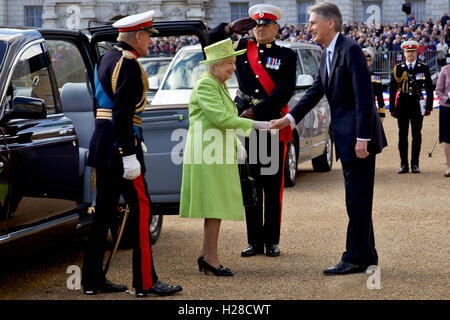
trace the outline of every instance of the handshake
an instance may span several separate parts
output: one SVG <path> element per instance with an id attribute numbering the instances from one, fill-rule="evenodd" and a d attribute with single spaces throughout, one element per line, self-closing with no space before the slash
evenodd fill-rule
<path id="1" fill-rule="evenodd" d="M 282 119 L 277 119 L 269 121 L 259 121 L 253 120 L 253 124 L 252 127 L 253 129 L 262 130 L 267 130 L 270 134 L 275 135 L 278 130 L 283 128 L 289 124 L 290 123 L 289 119 L 285 118 L 280 118 Z M 237 158 L 239 161 L 243 161 L 247 158 L 247 154 L 245 148 L 241 143 L 237 148 Z"/>
<path id="2" fill-rule="evenodd" d="M 274 119 L 269 121 L 253 121 L 253 129 L 266 130 L 268 130 L 271 134 L 275 134 L 277 130 L 278 130 L 282 129 L 290 124 L 290 120 L 288 118 L 284 117 L 280 119 Z"/>

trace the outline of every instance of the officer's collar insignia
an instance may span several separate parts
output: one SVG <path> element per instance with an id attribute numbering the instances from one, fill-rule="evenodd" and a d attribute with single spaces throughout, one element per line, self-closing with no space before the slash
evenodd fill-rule
<path id="1" fill-rule="evenodd" d="M 269 49 L 272 47 L 272 43 L 269 43 L 265 44 L 265 47 Z M 260 43 L 257 42 L 257 46 L 259 49 Z"/>

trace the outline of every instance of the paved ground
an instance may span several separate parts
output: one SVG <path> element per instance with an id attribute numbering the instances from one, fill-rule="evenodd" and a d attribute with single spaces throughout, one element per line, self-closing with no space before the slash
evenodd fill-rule
<path id="1" fill-rule="evenodd" d="M 373 214 L 376 243 L 380 259 L 379 282 L 369 282 L 381 285 L 381 289 L 368 289 L 367 284 L 369 277 L 375 278 L 375 274 L 361 274 L 335 277 L 322 275 L 322 270 L 337 263 L 345 246 L 347 218 L 344 202 L 344 187 L 340 163 L 335 163 L 332 172 L 316 174 L 309 163 L 300 166 L 300 172 L 296 186 L 285 190 L 281 240 L 280 246 L 282 253 L 277 259 L 260 256 L 241 259 L 240 252 L 246 245 L 245 223 L 224 221 L 221 229 L 219 250 L 222 263 L 234 270 L 235 276 L 230 278 L 219 278 L 204 275 L 197 270 L 196 261 L 202 238 L 202 221 L 181 219 L 176 216 L 166 216 L 161 237 L 153 248 L 157 271 L 164 282 L 180 284 L 184 287 L 183 294 L 165 299 L 185 299 L 194 300 L 217 299 L 444 299 L 450 299 L 449 243 L 450 237 L 450 179 L 444 177 L 445 161 L 441 145 L 437 145 L 432 157 L 428 157 L 438 132 L 438 110 L 424 120 L 421 174 L 398 175 L 397 129 L 395 120 L 388 116 L 384 125 L 390 146 L 377 159 L 377 165 Z M 34 238 L 24 246 L 11 246 L 1 251 L 0 280 L 0 299 L 135 299 L 130 293 L 86 297 L 79 291 L 68 290 L 66 282 L 70 274 L 65 272 L 70 265 L 81 265 L 83 248 L 86 244 L 86 237 L 81 235 L 68 240 L 68 233 L 52 235 L 50 242 Z M 108 277 L 113 281 L 131 286 L 131 250 L 119 250 Z"/>

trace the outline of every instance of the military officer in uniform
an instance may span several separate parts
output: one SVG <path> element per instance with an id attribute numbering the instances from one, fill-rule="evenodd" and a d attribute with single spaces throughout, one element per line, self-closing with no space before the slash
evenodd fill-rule
<path id="1" fill-rule="evenodd" d="M 266 121 L 284 116 L 289 110 L 287 104 L 294 92 L 296 80 L 296 66 L 297 56 L 293 50 L 279 46 L 274 41 L 279 28 L 277 21 L 282 17 L 282 10 L 274 5 L 260 4 L 249 8 L 249 17 L 237 20 L 229 24 L 222 23 L 209 33 L 210 42 L 213 43 L 226 38 L 235 33 L 242 34 L 253 28 L 254 38 L 242 39 L 234 43 L 235 50 L 247 49 L 246 54 L 237 57 L 236 64 L 236 74 L 239 85 L 239 89 L 235 100 L 240 116 L 256 120 Z M 249 246 L 241 252 L 241 256 L 248 257 L 264 253 L 264 245 L 266 255 L 272 257 L 280 256 L 280 250 L 278 246 L 280 237 L 284 168 L 286 149 L 286 145 L 292 138 L 292 132 L 290 127 L 279 132 L 278 146 L 270 145 L 271 137 L 267 131 L 257 131 L 257 145 L 249 146 L 249 142 L 256 142 L 251 138 L 246 140 L 246 147 L 249 157 L 250 169 L 258 187 L 259 199 L 265 199 L 259 206 L 246 208 L 246 218 L 248 242 Z M 274 160 L 278 168 L 275 174 L 264 174 L 264 168 L 274 164 Z M 271 155 L 271 164 L 263 163 L 260 158 L 261 154 Z M 257 150 L 257 161 L 252 161 L 252 153 Z M 262 139 L 268 143 L 258 143 Z"/>
<path id="2" fill-rule="evenodd" d="M 148 49 L 152 42 L 151 37 L 153 32 L 157 32 L 152 26 L 154 10 L 126 17 L 113 24 L 119 31 L 118 44 L 102 57 L 95 68 L 95 97 L 97 102 L 95 128 L 89 150 L 88 165 L 95 168 L 97 193 L 95 213 L 89 235 L 88 245 L 83 262 L 82 277 L 83 290 L 85 294 L 90 294 L 126 291 L 126 286 L 114 284 L 105 279 L 103 264 L 107 234 L 111 221 L 111 217 L 117 208 L 120 196 L 123 195 L 130 208 L 130 216 L 128 222 L 134 235 L 132 260 L 133 276 L 133 286 L 136 290 L 136 297 L 144 297 L 148 294 L 167 295 L 181 291 L 182 287 L 167 285 L 159 280 L 155 271 L 149 239 L 150 201 L 144 176 L 145 170 L 143 155 L 146 150 L 142 136 L 141 121 L 146 103 L 146 91 L 148 87 L 147 75 L 136 58 L 148 55 Z"/>
<path id="3" fill-rule="evenodd" d="M 419 158 L 422 138 L 421 133 L 423 120 L 423 116 L 429 116 L 432 110 L 433 100 L 433 88 L 430 73 L 428 67 L 424 64 L 417 61 L 417 49 L 419 45 L 416 41 L 406 41 L 401 46 L 407 61 L 396 65 L 391 76 L 390 85 L 390 109 L 391 115 L 397 118 L 399 131 L 399 140 L 398 145 L 401 161 L 401 165 L 398 174 L 409 173 L 408 150 L 408 137 L 409 125 L 411 122 L 412 142 L 411 167 L 411 173 L 419 173 Z M 426 93 L 426 101 L 422 94 L 423 89 Z M 397 98 L 397 90 L 399 92 Z"/>
<path id="4" fill-rule="evenodd" d="M 374 96 L 374 103 L 377 102 L 378 113 L 382 122 L 385 117 L 385 106 L 383 97 L 383 93 L 381 79 L 381 75 L 376 73 L 371 70 L 371 64 L 374 57 L 374 54 L 372 50 L 368 48 L 363 48 L 363 52 L 366 58 L 367 65 L 370 72 L 371 79 Z"/>

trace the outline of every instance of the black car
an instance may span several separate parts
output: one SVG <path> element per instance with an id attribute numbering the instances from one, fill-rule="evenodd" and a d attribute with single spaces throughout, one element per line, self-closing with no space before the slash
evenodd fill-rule
<path id="1" fill-rule="evenodd" d="M 117 38 L 117 30 L 110 27 L 100 27 L 87 34 L 78 31 L 47 29 L 35 30 L 0 28 L 0 89 L 1 93 L 0 108 L 0 245 L 9 241 L 71 222 L 81 227 L 90 223 L 90 213 L 95 206 L 95 191 L 91 190 L 91 169 L 86 164 L 89 143 L 94 127 L 93 71 L 95 63 Z M 161 37 L 180 35 L 196 35 L 202 44 L 206 44 L 206 29 L 201 21 L 154 23 Z M 153 244 L 161 231 L 162 214 L 174 212 L 163 209 L 156 203 L 152 203 L 153 217 L 150 229 Z"/>

